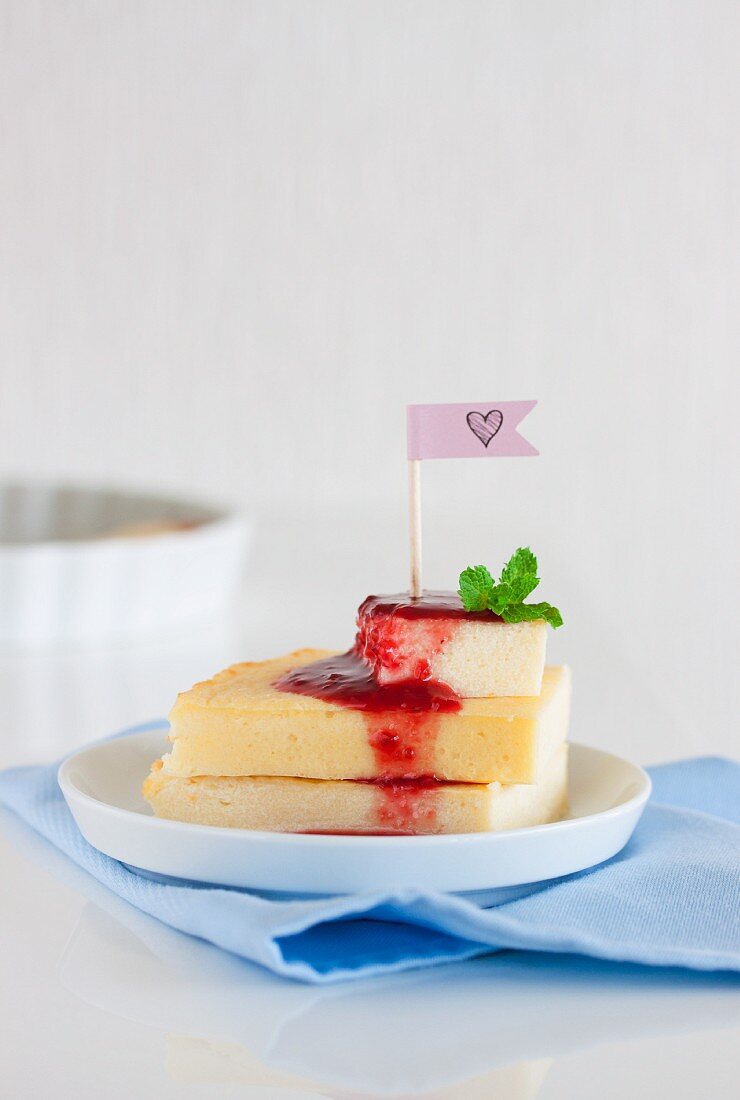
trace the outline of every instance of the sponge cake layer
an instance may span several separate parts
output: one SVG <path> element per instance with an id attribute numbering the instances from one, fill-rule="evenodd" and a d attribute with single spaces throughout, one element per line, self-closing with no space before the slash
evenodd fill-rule
<path id="1" fill-rule="evenodd" d="M 546 823 L 562 817 L 567 809 L 567 745 L 560 745 L 535 785 L 498 785 L 434 783 L 418 786 L 400 781 L 388 784 L 272 777 L 173 777 L 157 762 L 143 788 L 156 816 L 199 824 L 281 832 L 394 833 L 418 834 L 461 833 L 504 830 Z"/>
<path id="2" fill-rule="evenodd" d="M 325 779 L 369 779 L 387 776 L 430 776 L 456 782 L 521 784 L 535 782 L 539 767 L 566 738 L 570 698 L 570 673 L 566 667 L 546 667 L 539 696 L 464 699 L 455 713 L 366 712 L 310 696 L 277 690 L 273 684 L 290 670 L 330 655 L 328 651 L 302 650 L 277 659 L 235 665 L 180 695 L 170 715 L 172 750 L 164 759 L 164 770 L 170 776 L 280 776 Z"/>

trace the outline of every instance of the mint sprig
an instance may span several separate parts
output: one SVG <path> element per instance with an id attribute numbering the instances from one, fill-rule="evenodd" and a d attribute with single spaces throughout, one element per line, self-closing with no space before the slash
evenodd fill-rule
<path id="1" fill-rule="evenodd" d="M 488 569 L 481 565 L 469 567 L 459 575 L 459 593 L 466 611 L 478 611 L 489 610 L 498 615 L 506 622 L 513 623 L 543 619 L 555 629 L 563 624 L 561 613 L 557 608 L 546 602 L 531 604 L 524 603 L 525 598 L 532 593 L 539 583 L 537 559 L 528 547 L 517 549 L 503 568 L 497 583 Z"/>
<path id="2" fill-rule="evenodd" d="M 488 569 L 484 566 L 469 567 L 460 574 L 459 581 L 459 593 L 466 611 L 483 611 L 489 609 L 489 602 L 495 583 Z"/>

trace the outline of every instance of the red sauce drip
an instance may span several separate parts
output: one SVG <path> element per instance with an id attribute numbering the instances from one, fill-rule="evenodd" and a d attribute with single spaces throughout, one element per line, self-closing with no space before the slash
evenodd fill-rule
<path id="1" fill-rule="evenodd" d="M 363 712 L 367 735 L 379 772 L 378 833 L 434 832 L 435 792 L 438 782 L 433 775 L 434 750 L 439 714 L 457 712 L 462 704 L 450 686 L 432 679 L 429 661 L 422 657 L 410 666 L 411 676 L 388 683 L 378 683 L 373 666 L 393 667 L 395 641 L 386 627 L 390 618 L 438 620 L 430 628 L 440 646 L 455 627 L 448 620 L 465 618 L 496 619 L 492 612 L 466 613 L 456 593 L 428 592 L 415 601 L 407 595 L 368 597 L 360 607 L 358 618 L 360 631 L 354 648 L 345 654 L 332 656 L 289 671 L 275 683 L 277 690 L 311 696 Z M 384 627 L 375 633 L 374 622 Z"/>
<path id="2" fill-rule="evenodd" d="M 432 676 L 432 660 L 449 643 L 463 620 L 496 621 L 498 617 L 489 612 L 469 613 L 465 611 L 459 596 L 453 592 L 428 591 L 421 597 L 414 599 L 405 594 L 368 597 L 359 608 L 357 621 L 358 629 L 355 645 L 355 651 L 369 662 L 379 683 L 383 684 L 407 679 L 416 680 L 429 680 Z"/>
<path id="3" fill-rule="evenodd" d="M 363 779 L 354 781 L 374 787 L 378 792 L 379 799 L 376 811 L 379 826 L 371 830 L 312 830 L 312 835 L 395 836 L 417 835 L 421 833 L 435 833 L 436 809 L 433 794 L 442 787 L 451 785 L 446 781 L 440 781 L 430 774 L 416 777 L 392 779 L 382 778 Z"/>
<path id="4" fill-rule="evenodd" d="M 501 621 L 500 617 L 489 611 L 471 612 L 466 611 L 458 594 L 448 591 L 424 590 L 423 596 L 414 598 L 407 593 L 368 596 L 360 606 L 357 617 L 361 620 L 364 616 L 373 614 L 394 615 L 401 618 L 412 619 L 424 618 L 429 619 L 449 618 L 488 621 Z"/>
<path id="5" fill-rule="evenodd" d="M 380 776 L 385 778 L 416 777 L 430 773 L 433 769 L 433 750 L 439 713 L 457 712 L 461 705 L 459 698 L 447 685 L 429 679 L 407 680 L 384 685 L 377 684 L 371 666 L 352 649 L 347 653 L 327 658 L 289 671 L 275 685 L 278 690 L 307 695 L 362 711 L 367 732 L 368 742 L 373 751 Z"/>
<path id="6" fill-rule="evenodd" d="M 436 832 L 436 819 L 437 813 L 436 794 L 443 784 L 432 775 L 423 775 L 412 778 L 382 779 L 371 782 L 378 794 L 376 814 L 381 831 L 401 835 L 427 834 Z"/>
<path id="7" fill-rule="evenodd" d="M 380 799 L 377 809 L 377 818 L 381 829 L 400 834 L 435 833 L 436 809 L 436 791 L 427 787 L 408 787 L 402 782 L 397 784 L 386 784 L 379 788 Z"/>
<path id="8" fill-rule="evenodd" d="M 415 714 L 458 711 L 461 705 L 458 696 L 446 684 L 428 679 L 411 679 L 380 686 L 375 680 L 371 666 L 353 649 L 344 654 L 332 656 L 291 670 L 276 682 L 275 687 L 280 691 L 307 695 L 370 713 L 393 711 Z"/>
<path id="9" fill-rule="evenodd" d="M 437 790 L 443 786 L 455 786 L 459 784 L 455 781 L 440 780 L 433 775 L 421 775 L 417 776 L 392 778 L 380 777 L 354 780 L 357 782 L 384 790 L 392 788 L 410 792 L 425 790 Z"/>
<path id="10" fill-rule="evenodd" d="M 377 793 L 375 811 L 377 827 L 370 830 L 323 830 L 323 835 L 357 835 L 390 836 L 428 834 L 436 833 L 436 793 L 444 784 L 431 775 L 394 779 L 380 778 L 356 781 L 374 787 Z"/>

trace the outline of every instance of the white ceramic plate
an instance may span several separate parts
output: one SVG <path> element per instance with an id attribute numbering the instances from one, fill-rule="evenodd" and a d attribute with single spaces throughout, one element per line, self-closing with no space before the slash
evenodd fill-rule
<path id="1" fill-rule="evenodd" d="M 68 758 L 60 768 L 58 782 L 83 836 L 101 852 L 143 871 L 190 880 L 271 891 L 328 894 L 420 888 L 450 892 L 489 890 L 542 881 L 588 868 L 617 854 L 630 838 L 651 791 L 650 779 L 641 768 L 607 752 L 571 743 L 569 767 L 570 818 L 556 823 L 498 833 L 405 837 L 282 834 L 196 825 L 155 818 L 141 794 L 141 785 L 153 761 L 167 751 L 166 731 L 159 726 L 94 745 Z"/>

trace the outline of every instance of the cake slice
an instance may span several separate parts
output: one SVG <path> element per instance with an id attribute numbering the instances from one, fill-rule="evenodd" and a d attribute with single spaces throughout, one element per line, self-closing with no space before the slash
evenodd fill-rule
<path id="1" fill-rule="evenodd" d="M 238 664 L 180 694 L 170 715 L 172 750 L 164 759 L 163 775 L 184 778 L 199 776 L 274 776 L 340 780 L 432 776 L 442 780 L 473 783 L 529 784 L 535 782 L 539 767 L 566 738 L 570 699 L 570 671 L 565 667 L 546 668 L 539 696 L 462 699 L 432 695 L 424 700 L 391 686 L 380 690 L 368 682 L 353 683 L 350 673 L 361 681 L 364 674 L 351 654 L 339 655 L 319 650 L 301 650 L 273 660 Z M 335 690 L 340 677 L 355 690 L 340 702 L 314 696 L 319 681 Z M 314 681 L 310 693 L 302 694 L 308 681 Z"/>
<path id="2" fill-rule="evenodd" d="M 422 781 L 361 782 L 277 777 L 229 776 L 178 777 L 167 772 L 161 761 L 157 761 L 144 785 L 144 794 L 157 816 L 198 824 L 278 832 L 430 834 L 498 831 L 548 823 L 564 816 L 567 806 L 567 744 L 559 746 L 542 770 L 538 783 L 529 785 L 471 784 Z"/>
<path id="3" fill-rule="evenodd" d="M 420 598 L 412 598 L 407 594 L 368 597 L 358 611 L 356 651 L 369 662 L 378 685 L 423 679 L 445 682 L 461 699 L 494 696 L 536 696 L 540 693 L 545 662 L 547 625 L 544 620 L 507 623 L 490 611 L 467 612 L 457 593 L 428 591 Z"/>

